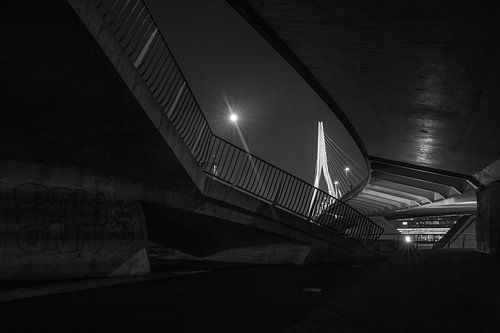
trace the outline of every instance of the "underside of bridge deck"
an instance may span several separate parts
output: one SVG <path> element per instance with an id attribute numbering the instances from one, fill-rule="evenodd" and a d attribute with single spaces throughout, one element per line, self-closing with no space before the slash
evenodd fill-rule
<path id="1" fill-rule="evenodd" d="M 327 102 L 369 155 L 404 162 L 471 175 L 479 171 L 498 158 L 500 151 L 500 131 L 498 131 L 500 99 L 497 92 L 500 88 L 500 51 L 498 47 L 500 34 L 500 7 L 497 1 L 465 2 L 448 4 L 431 0 L 398 2 L 390 1 L 314 1 L 294 0 L 290 1 L 228 0 L 291 64 Z"/>

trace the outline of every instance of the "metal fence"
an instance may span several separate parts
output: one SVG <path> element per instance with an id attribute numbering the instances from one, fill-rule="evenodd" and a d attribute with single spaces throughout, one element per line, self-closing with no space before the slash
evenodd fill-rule
<path id="1" fill-rule="evenodd" d="M 174 125 L 182 138 L 206 174 L 310 221 L 369 245 L 375 241 L 382 233 L 383 229 L 349 206 L 311 185 L 217 136 L 213 133 L 191 90 L 143 0 L 95 0 L 96 7 L 148 87 L 166 115 Z"/>

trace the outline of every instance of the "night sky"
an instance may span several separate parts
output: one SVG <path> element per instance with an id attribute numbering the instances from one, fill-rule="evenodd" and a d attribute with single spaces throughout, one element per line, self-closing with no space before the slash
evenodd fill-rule
<path id="1" fill-rule="evenodd" d="M 242 146 L 233 124 L 228 121 L 227 100 L 239 115 L 242 132 L 252 153 L 311 183 L 314 179 L 317 138 L 317 121 L 324 121 L 325 133 L 363 166 L 361 154 L 348 133 L 327 106 L 284 59 L 235 11 L 224 0 L 146 0 L 163 34 L 215 133 L 233 143 Z"/>

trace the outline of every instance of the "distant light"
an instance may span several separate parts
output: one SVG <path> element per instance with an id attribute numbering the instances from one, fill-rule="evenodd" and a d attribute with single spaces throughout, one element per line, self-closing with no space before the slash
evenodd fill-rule
<path id="1" fill-rule="evenodd" d="M 236 122 L 238 120 L 238 116 L 236 114 L 232 113 L 230 116 L 230 120 L 233 122 Z"/>
<path id="2" fill-rule="evenodd" d="M 410 243 L 411 241 L 411 237 L 410 236 L 406 236 L 405 238 L 405 242 Z"/>
<path id="3" fill-rule="evenodd" d="M 350 169 L 351 168 L 347 167 L 345 169 L 346 173 L 348 171 L 350 171 Z"/>
<path id="4" fill-rule="evenodd" d="M 409 223 L 407 222 L 402 222 L 402 225 L 407 225 Z"/>
<path id="5" fill-rule="evenodd" d="M 334 184 L 337 185 L 340 183 L 338 181 L 334 181 Z"/>

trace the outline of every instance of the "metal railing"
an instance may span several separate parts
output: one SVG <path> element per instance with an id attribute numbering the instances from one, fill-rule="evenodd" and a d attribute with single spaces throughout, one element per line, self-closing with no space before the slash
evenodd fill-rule
<path id="1" fill-rule="evenodd" d="M 148 9 L 142 0 L 95 0 L 96 7 L 148 87 L 165 114 L 170 120 L 206 174 L 268 202 L 273 205 L 341 234 L 369 245 L 375 241 L 382 233 L 383 229 L 349 206 L 315 187 L 217 136 L 213 133 L 191 90 Z"/>

